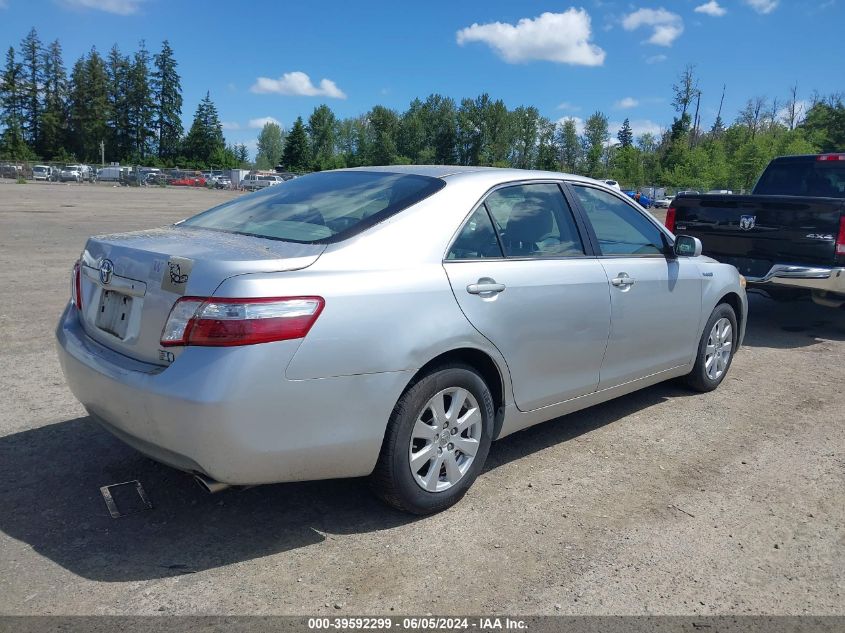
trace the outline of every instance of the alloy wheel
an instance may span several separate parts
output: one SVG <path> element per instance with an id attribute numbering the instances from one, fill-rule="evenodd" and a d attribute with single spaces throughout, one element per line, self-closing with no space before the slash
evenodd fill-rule
<path id="1" fill-rule="evenodd" d="M 725 372 L 731 356 L 733 340 L 733 332 L 732 325 L 729 319 L 722 317 L 714 325 L 710 332 L 705 350 L 705 369 L 708 377 L 712 380 L 718 380 Z"/>
<path id="2" fill-rule="evenodd" d="M 471 467 L 480 444 L 483 426 L 482 414 L 477 401 L 469 390 L 459 387 L 450 387 L 435 394 L 422 409 L 415 422 L 409 444 L 409 459 L 411 472 L 417 484 L 427 492 L 441 492 L 447 490 L 459 482 Z"/>

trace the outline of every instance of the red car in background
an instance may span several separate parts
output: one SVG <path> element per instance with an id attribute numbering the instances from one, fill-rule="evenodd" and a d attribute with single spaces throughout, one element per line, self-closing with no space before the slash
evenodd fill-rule
<path id="1" fill-rule="evenodd" d="M 187 186 L 204 187 L 206 184 L 206 179 L 198 172 L 196 173 L 178 173 L 174 174 L 172 179 L 167 183 L 173 186 Z"/>

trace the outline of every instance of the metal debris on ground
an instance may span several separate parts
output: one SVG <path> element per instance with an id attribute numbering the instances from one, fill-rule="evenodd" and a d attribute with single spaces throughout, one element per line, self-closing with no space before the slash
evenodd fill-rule
<path id="1" fill-rule="evenodd" d="M 138 480 L 132 480 L 130 481 L 113 484 L 101 487 L 100 491 L 112 518 L 118 518 L 147 510 L 151 510 L 153 507 L 142 486 Z M 125 511 L 121 511 L 115 500 L 115 496 L 124 491 L 128 492 L 134 489 L 136 495 L 119 494 L 121 499 L 126 505 Z"/>

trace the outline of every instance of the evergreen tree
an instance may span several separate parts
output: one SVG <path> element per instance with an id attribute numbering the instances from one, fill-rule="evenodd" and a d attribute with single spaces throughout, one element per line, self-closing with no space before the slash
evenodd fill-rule
<path id="1" fill-rule="evenodd" d="M 531 168 L 536 161 L 537 139 L 538 126 L 540 117 L 537 109 L 533 107 L 518 106 L 511 114 L 514 143 L 512 148 L 511 163 L 513 167 L 523 169 Z"/>
<path id="2" fill-rule="evenodd" d="M 167 39 L 163 41 L 160 54 L 155 55 L 154 61 L 155 67 L 152 77 L 152 83 L 156 108 L 154 124 L 156 128 L 159 158 L 166 160 L 172 160 L 178 155 L 183 129 L 181 119 L 182 102 L 181 81 L 176 69 L 177 65 L 173 52 Z"/>
<path id="3" fill-rule="evenodd" d="M 432 94 L 422 104 L 420 112 L 423 125 L 424 143 L 423 155 L 427 162 L 438 164 L 456 164 L 456 152 L 457 132 L 456 127 L 456 109 L 454 99 L 436 94 Z"/>
<path id="4" fill-rule="evenodd" d="M 282 164 L 287 170 L 294 171 L 303 171 L 308 169 L 310 164 L 310 159 L 309 144 L 306 130 L 301 117 L 298 116 L 287 136 L 282 157 Z"/>
<path id="5" fill-rule="evenodd" d="M 281 163 L 284 146 L 284 133 L 281 127 L 277 123 L 271 122 L 267 122 L 263 127 L 259 134 L 257 143 L 256 166 L 259 169 L 273 169 Z"/>
<path id="6" fill-rule="evenodd" d="M 43 47 L 34 28 L 33 27 L 21 43 L 22 71 L 23 75 L 21 88 L 22 100 L 22 126 L 25 139 L 31 148 L 35 148 L 40 145 L 41 137 L 40 126 L 42 111 L 42 100 L 41 95 L 44 82 L 43 55 Z"/>
<path id="7" fill-rule="evenodd" d="M 286 139 L 281 163 L 288 169 L 294 171 L 303 171 L 308 169 L 311 161 L 310 146 L 306 128 L 301 117 L 298 117 L 294 123 Z"/>
<path id="8" fill-rule="evenodd" d="M 556 145 L 555 132 L 556 127 L 554 123 L 545 117 L 541 117 L 538 126 L 538 146 L 536 166 L 539 169 L 553 171 L 557 169 L 557 163 L 558 149 Z"/>
<path id="9" fill-rule="evenodd" d="M 14 159 L 21 159 L 29 157 L 31 152 L 24 139 L 23 122 L 24 97 L 21 87 L 23 83 L 23 71 L 22 66 L 16 59 L 14 48 L 10 46 L 7 52 L 6 62 L 0 83 L 0 106 L 2 106 L 2 116 L 0 120 L 4 128 L 0 141 L 0 153 Z"/>
<path id="10" fill-rule="evenodd" d="M 617 139 L 618 139 L 622 148 L 630 148 L 633 144 L 633 132 L 628 117 L 624 121 L 622 126 L 617 135 Z"/>
<path id="11" fill-rule="evenodd" d="M 205 97 L 198 106 L 190 129 L 185 139 L 183 151 L 185 157 L 197 165 L 208 166 L 214 156 L 218 156 L 225 148 L 225 144 L 222 127 L 216 107 L 210 98 L 208 91 Z"/>
<path id="12" fill-rule="evenodd" d="M 68 90 L 66 70 L 63 62 L 61 45 L 57 39 L 47 47 L 43 60 L 45 80 L 44 87 L 44 107 L 41 122 L 41 137 L 40 150 L 44 158 L 52 158 L 66 154 L 68 108 L 67 104 Z"/>
<path id="13" fill-rule="evenodd" d="M 150 83 L 150 57 L 143 41 L 141 41 L 130 65 L 127 80 L 126 101 L 128 106 L 130 151 L 132 156 L 137 159 L 143 161 L 153 150 L 155 108 Z"/>
<path id="14" fill-rule="evenodd" d="M 319 170 L 332 168 L 337 165 L 334 157 L 337 120 L 331 109 L 327 105 L 323 104 L 314 109 L 308 120 L 307 130 L 311 143 L 311 154 L 315 170 Z"/>
<path id="15" fill-rule="evenodd" d="M 240 143 L 233 146 L 233 153 L 239 167 L 244 167 L 248 162 L 248 150 L 245 144 Z"/>
<path id="16" fill-rule="evenodd" d="M 586 120 L 582 142 L 584 150 L 585 160 L 584 170 L 589 177 L 598 177 L 602 176 L 604 171 L 602 162 L 602 158 L 604 154 L 605 146 L 609 139 L 608 126 L 608 118 L 602 113 L 597 111 Z"/>
<path id="17" fill-rule="evenodd" d="M 375 106 L 368 115 L 370 136 L 369 151 L 369 164 L 376 165 L 387 165 L 394 164 L 397 159 L 397 147 L 396 140 L 399 129 L 399 119 L 395 112 L 383 106 Z"/>
<path id="18" fill-rule="evenodd" d="M 105 62 L 96 49 L 92 48 L 88 55 L 79 59 L 74 65 L 71 75 L 69 114 L 71 148 L 78 159 L 100 162 L 100 143 L 109 139 L 109 129 L 108 76 Z"/>
<path id="19" fill-rule="evenodd" d="M 573 118 L 569 117 L 563 121 L 558 132 L 559 163 L 561 171 L 572 173 L 576 173 L 578 169 L 580 161 L 581 147 L 578 137 L 576 122 Z"/>
<path id="20" fill-rule="evenodd" d="M 110 160 L 128 159 L 132 153 L 132 144 L 130 136 L 130 122 L 131 118 L 128 97 L 130 66 L 129 57 L 122 55 L 116 43 L 110 51 L 107 60 L 108 93 L 110 138 L 107 143 L 106 153 Z"/>

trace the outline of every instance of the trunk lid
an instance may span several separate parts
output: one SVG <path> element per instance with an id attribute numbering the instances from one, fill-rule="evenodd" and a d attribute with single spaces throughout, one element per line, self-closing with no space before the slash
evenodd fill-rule
<path id="1" fill-rule="evenodd" d="M 160 345 L 161 332 L 174 303 L 182 296 L 211 296 L 224 279 L 240 274 L 297 270 L 314 264 L 326 246 L 319 244 L 302 244 L 180 226 L 172 226 L 152 230 L 92 237 L 88 240 L 81 259 L 82 324 L 88 335 L 105 346 L 137 360 L 167 366 L 173 359 L 173 350 L 164 350 Z"/>
<path id="2" fill-rule="evenodd" d="M 673 206 L 676 210 L 675 233 L 695 236 L 702 240 L 704 253 L 720 261 L 735 265 L 741 273 L 751 278 L 763 277 L 774 264 L 807 264 L 832 267 L 835 262 L 835 245 L 843 204 L 841 200 L 830 198 L 817 198 L 755 195 L 747 196 L 725 195 L 704 195 L 700 196 L 681 196 L 674 201 Z"/>

